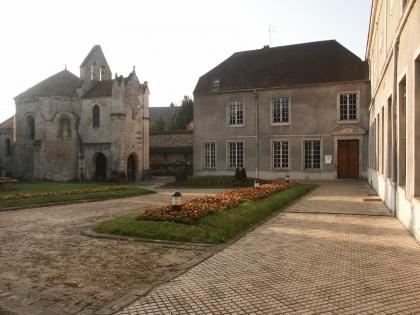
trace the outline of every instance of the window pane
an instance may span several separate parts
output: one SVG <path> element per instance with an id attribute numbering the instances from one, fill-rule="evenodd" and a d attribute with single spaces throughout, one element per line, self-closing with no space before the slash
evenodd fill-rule
<path id="1" fill-rule="evenodd" d="M 228 104 L 228 123 L 231 125 L 239 125 L 243 124 L 244 118 L 244 112 L 243 105 L 242 101 L 233 101 Z"/>
<path id="2" fill-rule="evenodd" d="M 355 93 L 349 95 L 348 107 L 349 117 L 350 120 L 355 120 L 357 116 L 356 115 L 356 111 L 357 97 Z"/>
<path id="3" fill-rule="evenodd" d="M 305 141 L 304 144 L 304 165 L 305 169 L 320 169 L 321 163 L 321 151 L 320 153 L 321 148 L 320 141 Z"/>
<path id="4" fill-rule="evenodd" d="M 213 142 L 209 143 L 205 143 L 204 146 L 204 167 L 207 168 L 215 168 L 215 143 Z"/>
<path id="5" fill-rule="evenodd" d="M 243 154 L 244 154 L 243 149 L 243 143 L 241 142 L 232 142 L 230 143 L 229 144 L 229 158 L 228 156 L 229 162 L 229 168 L 244 167 L 244 162 L 243 164 L 244 159 Z"/>
<path id="6" fill-rule="evenodd" d="M 272 123 L 285 123 L 289 122 L 289 100 L 286 96 L 281 98 L 276 98 L 272 100 Z"/>
<path id="7" fill-rule="evenodd" d="M 287 169 L 288 167 L 288 142 L 284 141 L 274 141 L 273 144 L 273 168 L 276 169 Z"/>
<path id="8" fill-rule="evenodd" d="M 356 120 L 357 118 L 357 94 L 355 93 L 348 93 L 344 94 L 340 94 L 340 120 Z"/>

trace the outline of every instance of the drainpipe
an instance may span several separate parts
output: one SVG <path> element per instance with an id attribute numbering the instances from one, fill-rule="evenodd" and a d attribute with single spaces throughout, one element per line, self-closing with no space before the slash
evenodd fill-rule
<path id="1" fill-rule="evenodd" d="M 397 74 L 398 69 L 399 49 L 400 37 L 398 36 L 395 41 L 393 49 L 394 60 L 393 67 L 393 89 L 392 112 L 392 126 L 395 126 L 395 128 L 392 128 L 392 159 L 391 157 L 392 163 L 392 185 L 394 185 L 394 189 L 393 193 L 394 195 L 393 215 L 396 216 L 397 184 L 398 179 L 397 176 L 397 171 L 398 167 L 397 162 L 397 103 L 398 81 L 397 83 L 398 77 L 398 72 Z"/>
<path id="2" fill-rule="evenodd" d="M 258 94 L 256 89 L 254 90 L 255 108 L 255 139 L 256 143 L 255 152 L 255 161 L 256 165 L 255 176 L 257 182 L 258 182 L 259 174 L 259 113 Z"/>

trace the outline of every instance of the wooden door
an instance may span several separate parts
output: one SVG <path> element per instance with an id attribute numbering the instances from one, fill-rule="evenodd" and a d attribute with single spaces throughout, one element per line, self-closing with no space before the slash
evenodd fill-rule
<path id="1" fill-rule="evenodd" d="M 345 178 L 358 179 L 359 177 L 359 140 L 338 140 L 337 157 L 337 174 L 338 178 L 347 179 Z"/>

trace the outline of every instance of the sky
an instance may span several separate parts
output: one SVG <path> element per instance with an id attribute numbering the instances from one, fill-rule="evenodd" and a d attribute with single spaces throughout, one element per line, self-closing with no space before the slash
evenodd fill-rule
<path id="1" fill-rule="evenodd" d="M 216 66 L 235 52 L 261 48 L 268 43 L 271 47 L 313 41 L 335 39 L 364 60 L 370 12 L 370 0 L 241 0 L 214 0 L 210 1 L 192 0 L 165 1 L 159 0 L 146 1 L 140 0 L 84 0 L 53 0 L 13 0 L 0 3 L 0 68 L 2 72 L 0 79 L 0 123 L 15 113 L 14 97 L 39 82 L 66 68 L 78 76 L 81 62 L 95 44 L 101 45 L 112 71 L 127 76 L 134 65 L 140 81 L 148 81 L 150 90 L 150 106 L 168 106 L 172 102 L 179 104 L 184 95 L 192 96 L 198 78 Z M 269 34 L 270 25 L 272 30 L 270 45 Z"/>

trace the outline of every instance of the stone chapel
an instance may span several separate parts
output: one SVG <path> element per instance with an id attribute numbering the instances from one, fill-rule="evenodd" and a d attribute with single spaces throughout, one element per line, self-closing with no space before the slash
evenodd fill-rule
<path id="1" fill-rule="evenodd" d="M 66 180 L 81 179 L 89 180 L 94 179 L 126 179 L 136 181 L 142 178 L 149 167 L 149 91 L 147 82 L 140 82 L 135 69 L 126 77 L 115 74 L 113 79 L 111 70 L 100 46 L 95 44 L 80 66 L 80 78 L 66 69 L 48 78 L 15 97 L 16 111 L 14 122 L 14 136 L 12 148 L 12 162 L 8 170 L 14 177 L 30 179 Z"/>

